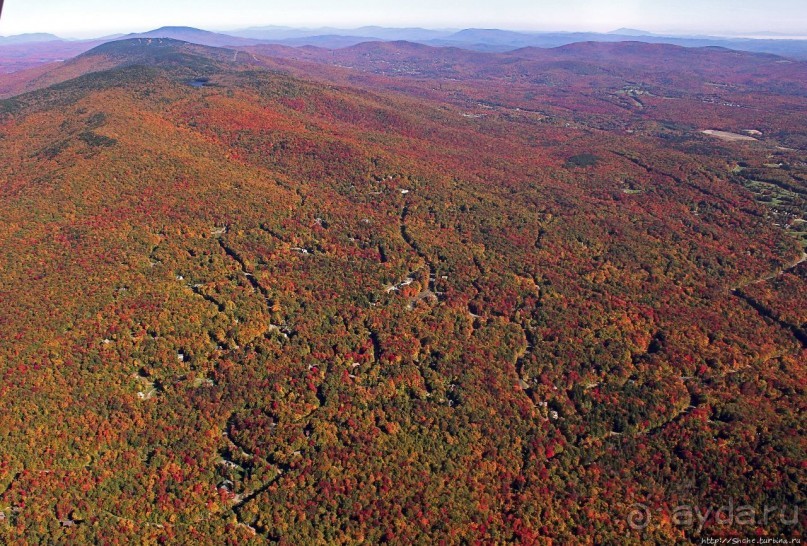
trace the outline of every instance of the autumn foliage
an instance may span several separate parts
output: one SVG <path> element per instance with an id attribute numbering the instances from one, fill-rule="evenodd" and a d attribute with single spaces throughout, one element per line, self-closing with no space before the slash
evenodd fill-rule
<path id="1" fill-rule="evenodd" d="M 798 236 L 805 209 L 807 88 L 768 57 L 628 46 L 622 65 L 586 46 L 548 53 L 527 50 L 504 64 L 498 54 L 409 49 L 403 44 L 324 55 L 241 55 L 168 41 L 156 52 L 148 45 L 106 46 L 76 61 L 74 78 L 0 103 L 0 542 L 23 543 L 390 544 L 682 544 L 701 535 L 668 517 L 677 504 L 804 506 L 804 482 L 804 266 L 789 269 L 803 252 Z M 775 519 L 751 528 L 707 525 L 707 536 L 801 536 L 802 528 Z M 645 530 L 630 529 L 627 518 L 635 502 L 650 506 L 655 517 Z M 699 131 L 762 131 L 757 142 L 722 142 Z M 752 168 L 766 174 L 767 186 L 753 186 Z M 338 66 L 334 56 L 352 55 L 353 68 Z M 667 73 L 652 60 L 671 55 Z M 96 62 L 104 71 L 78 70 Z"/>

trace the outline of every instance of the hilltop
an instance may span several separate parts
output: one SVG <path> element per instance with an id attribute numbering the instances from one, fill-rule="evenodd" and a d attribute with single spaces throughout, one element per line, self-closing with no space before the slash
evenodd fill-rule
<path id="1" fill-rule="evenodd" d="M 155 66 L 174 69 L 185 78 L 202 77 L 216 69 L 217 66 L 234 64 L 240 66 L 254 61 L 249 55 L 242 55 L 238 58 L 237 53 L 229 49 L 210 47 L 168 38 L 155 38 L 142 37 L 117 40 L 101 44 L 67 61 L 47 67 L 41 67 L 17 74 L 9 78 L 5 88 L 0 85 L 0 96 L 9 96 L 46 87 L 73 79 L 87 74 L 136 65 Z"/>
<path id="2" fill-rule="evenodd" d="M 240 46 L 258 43 L 256 40 L 247 39 L 220 33 L 216 33 L 191 27 L 171 26 L 167 26 L 143 33 L 128 34 L 119 39 L 123 40 L 156 38 L 167 39 L 171 39 L 214 47 L 233 46 Z"/>
<path id="3" fill-rule="evenodd" d="M 36 43 L 40 42 L 59 41 L 62 39 L 52 34 L 44 33 L 29 33 L 27 34 L 23 34 L 11 36 L 0 36 L 0 45 L 10 45 Z"/>

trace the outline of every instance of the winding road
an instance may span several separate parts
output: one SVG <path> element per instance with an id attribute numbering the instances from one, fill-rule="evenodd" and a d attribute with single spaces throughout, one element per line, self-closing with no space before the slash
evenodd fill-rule
<path id="1" fill-rule="evenodd" d="M 735 292 L 745 287 L 755 284 L 759 284 L 774 279 L 794 270 L 801 264 L 807 261 L 807 252 L 802 252 L 801 257 L 787 266 L 760 278 L 748 282 L 737 286 L 731 289 L 731 292 Z"/>

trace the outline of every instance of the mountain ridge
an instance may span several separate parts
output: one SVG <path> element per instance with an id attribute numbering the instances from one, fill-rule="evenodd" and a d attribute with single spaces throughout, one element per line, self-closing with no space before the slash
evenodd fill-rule
<path id="1" fill-rule="evenodd" d="M 55 35 L 47 33 L 29 33 L 25 34 L 8 36 L 0 36 L 0 46 L 9 45 L 23 44 L 58 41 L 63 41 L 63 39 Z"/>
<path id="2" fill-rule="evenodd" d="M 215 47 L 254 45 L 257 41 L 221 33 L 214 32 L 193 27 L 181 26 L 165 26 L 147 32 L 127 34 L 115 40 L 128 40 L 138 38 L 169 38 L 197 44 Z"/>

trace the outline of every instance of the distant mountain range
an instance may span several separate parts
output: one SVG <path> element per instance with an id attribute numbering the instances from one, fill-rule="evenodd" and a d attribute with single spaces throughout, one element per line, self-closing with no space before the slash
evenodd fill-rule
<path id="1" fill-rule="evenodd" d="M 637 41 L 649 43 L 664 43 L 688 47 L 721 47 L 743 51 L 774 54 L 799 59 L 807 59 L 807 40 L 774 38 L 772 34 L 759 33 L 760 39 L 701 36 L 674 36 L 655 34 L 643 30 L 622 28 L 606 33 L 580 32 L 520 32 L 497 29 L 434 30 L 421 28 L 391 28 L 372 26 L 350 29 L 325 28 L 303 29 L 276 26 L 256 27 L 222 33 L 181 26 L 169 26 L 146 32 L 100 38 L 92 42 L 137 38 L 170 38 L 208 46 L 221 47 L 237 47 L 267 43 L 294 46 L 314 46 L 332 49 L 347 47 L 369 41 L 407 41 L 440 47 L 448 46 L 479 51 L 502 52 L 528 47 L 552 48 L 579 42 L 606 42 Z M 54 42 L 62 39 L 50 34 L 24 34 L 0 39 L 0 47 L 39 42 Z"/>
<path id="2" fill-rule="evenodd" d="M 61 38 L 52 34 L 42 33 L 30 33 L 28 34 L 24 34 L 5 37 L 0 36 L 0 46 L 42 42 L 55 41 L 63 40 Z"/>
<path id="3" fill-rule="evenodd" d="M 350 30 L 327 27 L 314 29 L 299 29 L 277 26 L 266 26 L 228 32 L 229 35 L 265 41 L 290 40 L 329 36 L 358 37 L 389 41 L 403 40 L 410 41 L 425 41 L 449 37 L 457 30 L 434 30 L 419 28 L 390 28 L 374 26 L 368 26 Z"/>
<path id="4" fill-rule="evenodd" d="M 190 27 L 178 26 L 168 26 L 142 33 L 135 33 L 124 35 L 117 39 L 152 38 L 167 38 L 189 42 L 214 47 L 254 45 L 261 42 L 259 40 L 249 39 L 232 35 L 213 32 Z"/>
<path id="5" fill-rule="evenodd" d="M 610 33 L 561 32 L 553 33 L 528 33 L 488 29 L 466 29 L 446 37 L 425 42 L 430 45 L 462 47 L 468 49 L 495 51 L 503 51 L 525 47 L 557 47 L 573 43 L 590 41 L 599 42 L 639 41 L 649 43 L 664 43 L 686 47 L 721 47 L 743 51 L 774 54 L 803 59 L 807 58 L 807 40 L 760 39 L 708 37 L 687 37 L 646 34 L 636 30 L 624 29 Z"/>
<path id="6" fill-rule="evenodd" d="M 608 32 L 608 34 L 612 34 L 626 36 L 650 36 L 654 34 L 647 31 L 629 28 L 623 28 L 625 27 L 612 31 Z"/>

